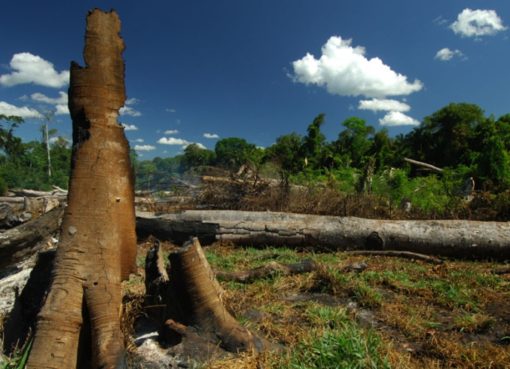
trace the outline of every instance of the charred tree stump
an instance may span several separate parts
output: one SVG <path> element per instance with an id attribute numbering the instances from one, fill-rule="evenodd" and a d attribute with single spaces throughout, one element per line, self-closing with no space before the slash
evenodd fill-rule
<path id="1" fill-rule="evenodd" d="M 129 146 L 121 126 L 117 121 L 118 112 L 125 102 L 123 50 L 125 45 L 119 35 L 120 21 L 116 13 L 93 10 L 88 14 L 84 52 L 85 68 L 72 62 L 69 95 L 69 106 L 73 124 L 73 152 L 68 204 L 63 220 L 60 243 L 57 251 L 53 273 L 53 281 L 45 304 L 39 316 L 32 349 L 27 368 L 72 369 L 78 367 L 78 353 L 91 358 L 93 368 L 124 368 L 124 341 L 120 326 L 121 302 L 121 283 L 135 267 L 136 246 L 133 180 L 129 156 Z M 84 342 L 87 333 L 82 331 L 82 327 L 90 324 L 91 342 Z M 88 355 L 82 352 L 88 343 L 91 347 Z"/>
<path id="2" fill-rule="evenodd" d="M 156 277 L 156 281 L 148 281 L 149 291 L 157 291 L 163 294 L 161 299 L 168 312 L 167 316 L 160 322 L 162 326 L 160 333 L 163 338 L 174 342 L 178 342 L 184 331 L 189 332 L 199 332 L 200 336 L 205 337 L 229 352 L 250 351 L 261 351 L 269 347 L 267 342 L 240 325 L 226 309 L 222 301 L 223 291 L 207 261 L 200 244 L 197 238 L 193 238 L 180 249 L 170 254 L 169 281 L 164 281 L 161 277 L 161 272 L 147 272 L 148 276 Z M 194 327 L 191 331 L 185 329 L 182 327 Z"/>

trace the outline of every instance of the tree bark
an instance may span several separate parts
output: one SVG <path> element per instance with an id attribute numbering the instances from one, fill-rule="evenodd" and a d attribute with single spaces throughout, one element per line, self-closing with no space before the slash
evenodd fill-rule
<path id="1" fill-rule="evenodd" d="M 177 243 L 182 243 L 191 235 L 196 235 L 203 244 L 210 244 L 216 241 L 223 241 L 241 245 L 263 246 L 270 245 L 277 246 L 312 247 L 330 250 L 398 250 L 458 258 L 510 260 L 510 222 L 489 222 L 454 220 L 412 220 L 400 221 L 367 219 L 352 217 L 340 217 L 268 212 L 216 211 L 203 211 L 189 210 L 181 213 L 156 216 L 140 213 L 137 222 L 138 235 L 142 237 L 151 234 L 160 239 L 167 239 Z"/>
<path id="2" fill-rule="evenodd" d="M 129 156 L 129 146 L 121 126 L 117 121 L 118 112 L 125 102 L 123 52 L 124 44 L 119 35 L 120 21 L 116 13 L 93 10 L 88 14 L 84 53 L 85 67 L 72 62 L 69 95 L 69 106 L 73 124 L 73 152 L 68 204 L 63 221 L 60 243 L 56 254 L 52 285 L 45 304 L 39 316 L 33 345 L 27 368 L 76 368 L 78 364 L 78 351 L 87 345 L 83 338 L 88 334 L 79 335 L 83 327 L 90 323 L 92 368 L 115 368 L 124 367 L 124 343 L 120 327 L 121 299 L 120 282 L 134 269 L 136 252 L 133 181 Z"/>
<path id="3" fill-rule="evenodd" d="M 164 309 L 158 309 L 158 314 L 150 314 L 158 316 L 162 310 L 166 313 L 159 322 L 162 324 L 161 335 L 167 339 L 172 336 L 184 335 L 184 330 L 176 328 L 188 326 L 194 327 L 200 335 L 215 344 L 219 344 L 223 349 L 233 352 L 254 350 L 259 352 L 269 347 L 269 343 L 253 334 L 247 329 L 241 326 L 225 308 L 222 301 L 223 290 L 217 281 L 197 238 L 193 238 L 180 249 L 169 254 L 170 264 L 168 280 L 159 260 L 157 244 L 149 251 L 148 256 L 152 260 L 146 263 L 146 271 L 148 292 L 153 294 L 150 298 L 159 302 Z M 173 337 L 171 341 L 179 337 Z"/>

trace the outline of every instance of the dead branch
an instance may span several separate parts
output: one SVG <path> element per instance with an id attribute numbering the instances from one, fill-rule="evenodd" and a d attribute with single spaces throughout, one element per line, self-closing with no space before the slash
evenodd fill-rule
<path id="1" fill-rule="evenodd" d="M 415 165 L 423 167 L 436 172 L 441 173 L 443 172 L 443 169 L 430 164 L 412 159 L 408 158 L 404 158 L 404 161 L 408 162 Z"/>
<path id="2" fill-rule="evenodd" d="M 396 257 L 422 261 L 434 264 L 442 264 L 444 260 L 431 256 L 417 253 L 413 252 L 404 251 L 386 250 L 359 250 L 355 251 L 349 251 L 349 254 L 354 255 L 380 256 L 392 257 Z"/>

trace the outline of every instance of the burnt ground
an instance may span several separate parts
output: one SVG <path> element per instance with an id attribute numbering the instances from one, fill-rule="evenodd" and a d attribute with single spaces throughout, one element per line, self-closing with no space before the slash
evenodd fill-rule
<path id="1" fill-rule="evenodd" d="M 441 266 L 407 259 L 383 257 L 356 256 L 345 253 L 319 253 L 281 248 L 254 249 L 215 245 L 205 250 L 213 269 L 227 271 L 245 270 L 272 262 L 291 263 L 310 258 L 322 265 L 318 271 L 292 276 L 275 275 L 249 284 L 222 282 L 225 293 L 223 297 L 227 307 L 242 324 L 273 342 L 281 349 L 271 353 L 233 355 L 200 341 L 200 335 L 189 337 L 175 345 L 164 345 L 162 353 L 173 360 L 168 367 L 238 368 L 504 368 L 510 368 L 510 274 L 498 274 L 494 272 L 508 266 L 501 263 L 446 260 Z M 143 274 L 126 283 L 126 308 L 133 324 L 135 315 L 143 317 Z M 144 249 L 147 245 L 141 245 L 139 265 L 142 274 Z M 143 341 L 132 342 L 130 351 L 135 352 Z M 360 265 L 364 268 L 345 268 Z"/>

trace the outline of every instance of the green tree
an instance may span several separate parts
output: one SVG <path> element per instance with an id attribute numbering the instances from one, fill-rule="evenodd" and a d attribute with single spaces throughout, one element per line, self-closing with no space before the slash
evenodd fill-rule
<path id="1" fill-rule="evenodd" d="M 194 143 L 189 145 L 185 148 L 184 153 L 181 164 L 182 170 L 187 170 L 194 167 L 205 166 L 214 164 L 215 158 L 215 154 L 212 150 L 205 149 Z"/>
<path id="2" fill-rule="evenodd" d="M 341 125 L 345 128 L 340 134 L 334 145 L 336 153 L 347 159 L 352 167 L 361 168 L 365 162 L 369 151 L 372 145 L 371 137 L 374 132 L 374 128 L 367 125 L 365 120 L 357 117 L 349 117 Z"/>
<path id="3" fill-rule="evenodd" d="M 301 152 L 305 165 L 311 168 L 319 168 L 321 162 L 322 156 L 322 152 L 324 148 L 326 140 L 325 136 L 321 131 L 321 127 L 325 121 L 325 114 L 322 113 L 315 117 L 311 124 L 307 128 L 307 135 L 304 137 Z"/>
<path id="4" fill-rule="evenodd" d="M 288 173 L 296 173 L 303 167 L 303 160 L 300 155 L 300 150 L 302 143 L 302 137 L 296 133 L 292 133 L 278 137 L 275 143 L 267 149 L 266 155 L 267 159 L 272 161 L 278 164 L 282 170 Z"/>
<path id="5" fill-rule="evenodd" d="M 257 152 L 256 146 L 247 142 L 245 139 L 234 137 L 218 140 L 215 146 L 216 163 L 221 166 L 232 170 L 236 170 L 242 165 L 246 163 L 251 163 L 257 165 L 260 158 Z"/>
<path id="6" fill-rule="evenodd" d="M 22 153 L 23 150 L 21 138 L 14 136 L 14 131 L 18 126 L 24 122 L 21 117 L 13 116 L 7 116 L 0 114 L 0 148 L 8 158 L 12 160 L 16 160 Z"/>
<path id="7" fill-rule="evenodd" d="M 375 161 L 375 165 L 376 171 L 380 170 L 394 163 L 394 145 L 393 140 L 389 137 L 387 129 L 383 129 L 377 132 L 376 132 L 373 138 L 373 142 L 368 153 L 370 156 L 374 157 Z"/>
<path id="8" fill-rule="evenodd" d="M 425 117 L 421 126 L 412 131 L 409 135 L 408 140 L 415 157 L 419 159 L 441 167 L 454 166 L 461 164 L 470 165 L 472 154 L 472 149 L 471 149 L 477 126 L 484 122 L 486 118 L 482 109 L 478 106 L 474 104 L 460 103 L 453 103 L 446 106 L 429 116 Z"/>

